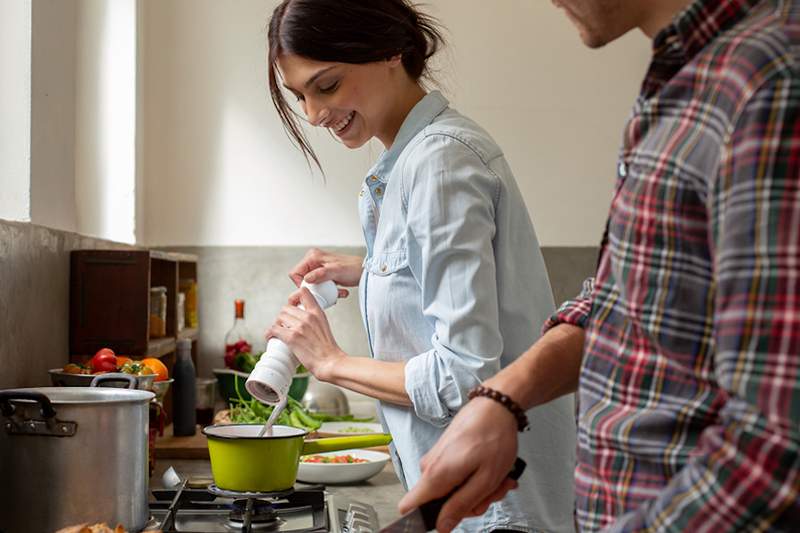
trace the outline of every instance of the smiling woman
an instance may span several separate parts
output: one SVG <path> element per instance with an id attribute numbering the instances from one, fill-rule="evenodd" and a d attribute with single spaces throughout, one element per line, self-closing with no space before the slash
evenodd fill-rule
<path id="1" fill-rule="evenodd" d="M 356 149 L 376 137 L 386 148 L 361 182 L 358 205 L 367 252 L 366 258 L 313 250 L 289 273 L 296 285 L 333 281 L 341 287 L 357 287 L 371 357 L 351 357 L 339 347 L 324 313 L 307 288 L 293 294 L 267 334 L 281 340 L 316 378 L 380 399 L 381 423 L 393 435 L 392 457 L 396 472 L 408 489 L 419 480 L 425 456 L 469 397 L 469 391 L 510 363 L 537 339 L 539 327 L 554 309 L 552 294 L 532 223 L 513 174 L 501 149 L 484 129 L 449 106 L 447 99 L 438 91 L 427 92 L 422 84 L 430 57 L 442 46 L 441 32 L 435 22 L 405 0 L 285 0 L 275 9 L 269 28 L 270 92 L 285 128 L 308 158 L 320 164 L 301 129 L 300 117 L 286 102 L 293 95 L 310 125 L 327 129 L 347 148 Z M 512 463 L 518 454 L 528 465 L 528 475 L 519 481 L 497 479 L 503 494 L 474 494 L 470 516 L 458 531 L 572 531 L 572 472 L 575 443 L 572 398 L 564 397 L 528 413 L 534 430 L 513 441 L 496 442 L 493 448 L 472 451 Z M 499 412 L 497 425 L 518 427 L 510 412 Z"/>
<path id="2" fill-rule="evenodd" d="M 413 9 L 404 0 L 375 0 L 368 2 L 342 2 L 337 0 L 283 1 L 274 12 L 269 27 L 269 84 L 272 100 L 285 127 L 297 146 L 321 168 L 320 163 L 303 132 L 298 117 L 286 100 L 281 81 L 300 102 L 311 124 L 327 126 L 350 148 L 361 146 L 372 137 L 365 132 L 348 138 L 346 134 L 361 122 L 364 127 L 364 118 L 371 110 L 355 110 L 321 114 L 318 106 L 336 91 L 358 87 L 361 93 L 368 91 L 364 83 L 370 80 L 379 85 L 383 80 L 374 76 L 381 73 L 381 67 L 395 69 L 401 65 L 410 82 L 415 84 L 427 74 L 427 62 L 444 44 L 444 39 L 432 18 Z M 287 80 L 287 72 L 298 72 L 297 79 Z M 375 98 L 386 98 L 386 94 L 377 92 Z"/>

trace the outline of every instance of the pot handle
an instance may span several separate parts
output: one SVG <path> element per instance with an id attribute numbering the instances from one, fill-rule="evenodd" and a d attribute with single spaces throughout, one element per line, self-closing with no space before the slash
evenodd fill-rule
<path id="1" fill-rule="evenodd" d="M 100 387 L 103 382 L 118 382 L 122 381 L 127 382 L 126 389 L 136 389 L 138 384 L 138 379 L 132 375 L 124 373 L 109 373 L 97 375 L 93 378 L 90 384 L 90 387 Z"/>
<path id="2" fill-rule="evenodd" d="M 56 412 L 49 398 L 42 393 L 29 391 L 0 391 L 0 411 L 6 417 L 11 417 L 15 411 L 15 407 L 9 402 L 12 400 L 30 400 L 39 403 L 42 416 L 46 419 L 52 418 L 56 416 Z"/>
<path id="3" fill-rule="evenodd" d="M 305 441 L 303 447 L 301 454 L 304 455 L 324 452 L 335 451 L 357 448 L 364 448 L 387 445 L 393 440 L 390 434 L 375 434 L 373 435 L 367 435 L 327 438 Z"/>

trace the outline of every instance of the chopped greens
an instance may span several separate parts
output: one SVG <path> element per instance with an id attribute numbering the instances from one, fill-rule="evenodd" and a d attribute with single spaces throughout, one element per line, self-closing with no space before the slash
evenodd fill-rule
<path id="1" fill-rule="evenodd" d="M 323 422 L 332 421 L 359 422 L 372 422 L 373 418 L 357 418 L 352 415 L 334 416 L 308 412 L 297 400 L 289 397 L 286 409 L 279 415 L 276 424 L 290 426 L 309 431 L 314 431 L 320 428 Z M 237 398 L 230 401 L 230 417 L 232 422 L 247 424 L 264 424 L 273 410 L 273 406 L 264 405 L 254 398 L 247 400 L 243 399 L 238 387 L 238 380 L 234 381 Z"/>

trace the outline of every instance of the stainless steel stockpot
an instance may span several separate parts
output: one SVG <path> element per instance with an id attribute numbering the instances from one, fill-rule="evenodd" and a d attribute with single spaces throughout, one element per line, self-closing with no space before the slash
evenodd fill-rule
<path id="1" fill-rule="evenodd" d="M 7 533 L 44 532 L 86 522 L 106 522 L 112 525 L 121 524 L 129 531 L 141 531 L 149 520 L 148 499 L 148 405 L 154 394 L 148 391 L 107 388 L 66 387 L 0 390 L 0 479 L 3 495 L 0 499 L 0 531 Z"/>

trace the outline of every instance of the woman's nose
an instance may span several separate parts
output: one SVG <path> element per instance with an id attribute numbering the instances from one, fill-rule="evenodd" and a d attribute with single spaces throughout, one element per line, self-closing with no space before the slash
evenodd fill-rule
<path id="1" fill-rule="evenodd" d="M 324 106 L 317 103 L 312 100 L 307 99 L 305 102 L 306 112 L 309 123 L 315 126 L 319 126 L 325 122 L 330 116 L 330 111 Z"/>

